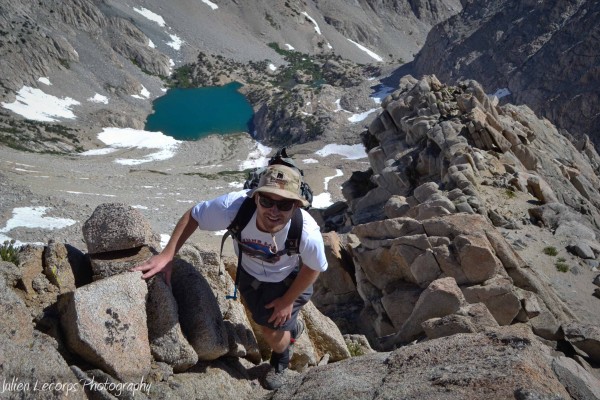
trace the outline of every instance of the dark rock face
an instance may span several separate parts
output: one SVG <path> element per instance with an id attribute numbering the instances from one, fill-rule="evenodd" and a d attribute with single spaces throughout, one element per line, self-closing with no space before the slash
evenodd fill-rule
<path id="1" fill-rule="evenodd" d="M 600 16 L 600 3 L 593 1 L 573 0 L 569 1 L 521 2 L 507 0 L 503 1 L 468 2 L 461 13 L 433 28 L 414 65 L 418 74 L 435 73 L 442 81 L 455 82 L 461 79 L 477 79 L 488 93 L 493 93 L 498 89 L 507 88 L 512 94 L 505 99 L 515 104 L 526 104 L 558 126 L 576 135 L 587 134 L 596 136 L 592 139 L 599 144 L 600 115 L 596 111 L 600 105 L 600 53 L 598 47 L 600 28 L 597 23 Z"/>

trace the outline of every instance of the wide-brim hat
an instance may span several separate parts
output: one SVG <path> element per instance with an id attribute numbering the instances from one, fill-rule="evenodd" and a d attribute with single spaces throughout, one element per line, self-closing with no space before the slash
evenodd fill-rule
<path id="1" fill-rule="evenodd" d="M 301 191 L 302 177 L 297 170 L 283 165 L 275 164 L 267 167 L 260 180 L 257 188 L 248 195 L 253 198 L 256 193 L 271 193 L 287 199 L 291 199 L 299 201 L 304 208 L 310 205 L 308 201 L 300 195 Z"/>

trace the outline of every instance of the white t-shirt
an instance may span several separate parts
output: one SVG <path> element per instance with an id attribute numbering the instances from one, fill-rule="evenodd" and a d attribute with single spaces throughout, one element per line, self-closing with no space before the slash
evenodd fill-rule
<path id="1" fill-rule="evenodd" d="M 314 270 L 322 272 L 326 270 L 328 266 L 324 251 L 323 239 L 318 224 L 307 211 L 301 210 L 303 218 L 303 229 L 299 249 L 300 253 L 291 256 L 283 255 L 273 260 L 265 261 L 245 253 L 242 257 L 242 265 L 245 271 L 260 281 L 267 282 L 279 282 L 285 279 L 297 266 L 301 257 L 303 264 Z M 248 190 L 229 193 L 211 200 L 198 203 L 192 210 L 191 215 L 197 222 L 200 229 L 212 231 L 224 230 L 232 222 L 243 202 L 247 197 Z M 242 242 L 256 250 L 268 254 L 269 249 L 273 249 L 274 244 L 272 234 L 260 231 L 256 226 L 256 211 L 241 233 Z M 291 219 L 283 229 L 275 233 L 274 237 L 278 250 L 284 249 L 287 236 L 291 223 Z M 233 246 L 237 255 L 238 252 L 237 244 Z"/>

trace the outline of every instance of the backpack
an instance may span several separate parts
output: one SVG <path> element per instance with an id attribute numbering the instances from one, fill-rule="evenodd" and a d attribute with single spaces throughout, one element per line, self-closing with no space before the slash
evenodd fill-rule
<path id="1" fill-rule="evenodd" d="M 300 173 L 301 177 L 301 187 L 300 185 L 301 196 L 307 200 L 309 204 L 305 209 L 309 209 L 313 199 L 313 193 L 309 185 L 304 180 L 304 174 L 302 169 L 298 168 L 293 159 L 288 156 L 284 146 L 282 149 L 278 150 L 276 154 L 270 158 L 267 165 L 281 164 L 294 169 Z M 258 186 L 261 177 L 265 171 L 267 167 L 259 167 L 249 171 L 243 187 L 245 189 L 253 189 Z"/>
<path id="2" fill-rule="evenodd" d="M 241 233 L 248 223 L 256 210 L 256 205 L 254 199 L 249 197 L 244 200 L 238 212 L 229 226 L 221 241 L 220 264 L 222 267 L 222 250 L 225 241 L 229 235 L 235 240 L 238 246 L 238 260 L 234 291 L 233 295 L 226 295 L 227 299 L 237 300 L 237 291 L 239 280 L 242 256 L 244 252 L 248 254 L 259 255 L 249 247 L 243 245 L 241 241 Z M 294 254 L 299 254 L 299 249 L 303 226 L 303 217 L 300 209 L 296 208 L 291 218 L 291 224 L 285 242 L 285 248 L 269 256 L 276 257 L 286 254 L 290 256 Z M 312 191 L 308 185 L 303 180 L 303 171 L 296 167 L 292 159 L 288 157 L 285 148 L 281 148 L 269 161 L 267 165 L 280 164 L 299 170 L 302 179 L 301 186 L 301 194 L 310 204 L 312 201 Z M 244 189 L 254 189 L 259 185 L 260 178 L 266 169 L 266 166 L 261 168 L 256 168 L 248 174 L 248 178 L 244 185 Z"/>

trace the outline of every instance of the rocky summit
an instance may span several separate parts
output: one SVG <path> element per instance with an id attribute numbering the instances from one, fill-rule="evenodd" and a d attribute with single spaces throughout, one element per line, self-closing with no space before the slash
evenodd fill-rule
<path id="1" fill-rule="evenodd" d="M 30 398 L 133 399 L 191 398 L 206 399 L 600 399 L 600 156 L 595 149 L 596 130 L 597 4 L 590 1 L 545 2 L 371 1 L 230 1 L 185 3 L 89 1 L 38 2 L 6 1 L 0 4 L 1 103 L 0 128 L 0 237 L 19 241 L 1 245 L 0 278 L 0 399 Z M 146 281 L 130 270 L 157 253 L 180 215 L 195 203 L 235 189 L 246 176 L 242 162 L 264 145 L 285 146 L 302 167 L 316 197 L 330 196 L 330 204 L 308 210 L 321 227 L 329 267 L 316 281 L 314 295 L 299 315 L 307 330 L 297 341 L 281 389 L 264 389 L 270 351 L 242 301 L 227 299 L 234 286 L 237 262 L 231 252 L 218 253 L 221 235 L 196 232 L 175 258 L 170 287 L 160 275 Z M 162 89 L 222 85 L 236 80 L 254 108 L 254 132 L 170 144 L 163 159 L 150 158 L 156 147 L 105 148 L 98 135 L 105 127 L 140 129 Z M 47 94 L 44 121 L 15 112 L 30 93 Z M 362 149 L 358 157 L 327 154 L 325 145 L 342 143 Z M 68 99 L 73 114 L 53 115 L 51 103 Z"/>

